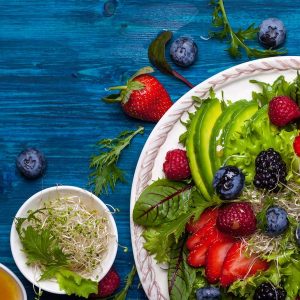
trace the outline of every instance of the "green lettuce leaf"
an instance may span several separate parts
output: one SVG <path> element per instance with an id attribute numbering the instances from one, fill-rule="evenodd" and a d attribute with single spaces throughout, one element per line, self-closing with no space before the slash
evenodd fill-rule
<path id="1" fill-rule="evenodd" d="M 98 291 L 98 283 L 94 281 L 87 279 L 84 278 L 73 272 L 69 270 L 61 268 L 56 274 L 56 278 L 59 285 L 60 289 L 65 291 L 67 295 L 75 294 L 78 296 L 85 297 L 83 298 L 88 298 L 91 293 L 97 293 Z"/>
<path id="2" fill-rule="evenodd" d="M 184 238 L 177 243 L 173 245 L 170 250 L 170 259 L 168 273 L 168 285 L 170 300 L 184 299 L 188 299 L 192 291 L 194 282 L 196 278 L 196 270 L 188 265 L 186 260 L 188 253 L 187 249 L 185 247 L 185 240 Z"/>
<path id="3" fill-rule="evenodd" d="M 294 127 L 279 130 L 278 128 L 270 123 L 268 115 L 268 105 L 265 105 L 249 120 L 245 122 L 241 132 L 231 137 L 230 142 L 226 145 L 227 151 L 227 157 L 224 158 L 227 164 L 235 165 L 242 170 L 246 177 L 246 183 L 252 183 L 255 173 L 255 158 L 260 152 L 269 148 L 272 148 L 280 153 L 288 168 L 288 173 L 287 180 L 293 179 L 293 173 L 290 167 L 291 162 L 294 158 L 295 154 L 292 146 L 294 139 L 298 134 L 298 130 Z"/>
<path id="4" fill-rule="evenodd" d="M 281 274 L 283 275 L 283 283 L 284 287 L 287 292 L 287 300 L 295 300 L 300 291 L 300 269 L 299 254 L 297 257 L 293 259 L 285 265 L 281 270 Z"/>
<path id="5" fill-rule="evenodd" d="M 158 263 L 168 262 L 169 261 L 170 253 L 170 248 L 175 241 L 171 236 L 167 236 L 165 237 L 161 230 L 157 228 L 146 228 L 142 235 L 143 236 L 145 240 L 144 247 L 151 255 L 154 255 L 154 257 Z"/>
<path id="6" fill-rule="evenodd" d="M 190 192 L 188 197 L 189 206 L 186 212 L 183 210 L 178 213 L 176 218 L 168 222 L 167 221 L 157 226 L 146 226 L 146 227 L 143 233 L 143 236 L 145 240 L 144 247 L 150 254 L 154 255 L 155 259 L 159 262 L 169 262 L 170 256 L 170 250 L 173 244 L 177 244 L 184 234 L 186 224 L 193 216 L 196 220 L 204 210 L 218 201 L 215 202 L 211 201 L 205 201 L 204 199 L 194 186 Z"/>
<path id="7" fill-rule="evenodd" d="M 278 96 L 284 95 L 293 98 L 299 105 L 300 95 L 300 75 L 298 72 L 295 80 L 291 82 L 286 81 L 285 76 L 280 76 L 272 83 L 267 83 L 255 80 L 250 80 L 250 82 L 256 84 L 261 88 L 261 92 L 252 92 L 252 98 L 257 101 L 260 106 L 262 106 L 269 103 L 269 102 L 273 97 Z"/>
<path id="8" fill-rule="evenodd" d="M 156 181 L 146 188 L 141 195 L 135 205 L 133 212 L 133 219 L 136 224 L 147 226 L 157 226 L 176 219 L 181 214 L 187 212 L 190 206 L 190 196 L 193 185 L 181 182 L 176 182 L 165 179 L 161 179 Z"/>

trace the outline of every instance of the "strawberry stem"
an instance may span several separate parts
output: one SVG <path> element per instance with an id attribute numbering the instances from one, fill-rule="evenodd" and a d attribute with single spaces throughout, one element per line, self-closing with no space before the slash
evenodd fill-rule
<path id="1" fill-rule="evenodd" d="M 127 88 L 127 86 L 125 85 L 121 86 L 118 86 L 110 87 L 106 90 L 126 90 Z"/>

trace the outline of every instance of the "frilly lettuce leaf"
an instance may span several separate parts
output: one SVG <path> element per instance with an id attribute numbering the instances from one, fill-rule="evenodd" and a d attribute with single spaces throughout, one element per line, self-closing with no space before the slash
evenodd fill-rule
<path id="1" fill-rule="evenodd" d="M 86 279 L 71 271 L 66 269 L 60 269 L 56 274 L 56 278 L 59 285 L 60 289 L 65 291 L 67 295 L 75 294 L 82 297 L 87 298 L 88 298 L 91 293 L 97 293 L 98 291 L 98 283 L 94 281 L 87 279 Z"/>
<path id="2" fill-rule="evenodd" d="M 298 134 L 298 130 L 293 127 L 281 129 L 280 130 L 275 126 L 270 123 L 268 115 L 268 106 L 265 105 L 249 120 L 245 122 L 241 132 L 232 136 L 229 144 L 224 146 L 227 147 L 228 156 L 223 159 L 228 164 L 234 165 L 242 170 L 246 177 L 246 182 L 250 184 L 253 180 L 255 172 L 255 158 L 260 152 L 269 148 L 272 148 L 280 153 L 288 168 L 288 175 L 287 180 L 293 178 L 293 173 L 290 167 L 290 165 L 294 158 L 294 151 L 292 146 L 294 139 Z"/>
<path id="3" fill-rule="evenodd" d="M 299 105 L 300 95 L 300 75 L 298 72 L 294 82 L 287 82 L 284 76 L 279 76 L 272 84 L 258 81 L 256 80 L 250 80 L 250 82 L 256 84 L 261 88 L 261 92 L 252 92 L 252 98 L 257 101 L 260 106 L 270 103 L 268 102 L 274 97 L 283 95 L 288 96 L 295 100 Z"/>

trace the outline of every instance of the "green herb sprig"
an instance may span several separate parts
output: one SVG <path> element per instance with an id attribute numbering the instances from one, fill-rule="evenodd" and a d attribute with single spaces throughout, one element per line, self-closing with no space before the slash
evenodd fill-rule
<path id="1" fill-rule="evenodd" d="M 222 40 L 228 40 L 229 44 L 230 44 L 227 50 L 231 57 L 236 58 L 242 57 L 242 50 L 244 50 L 249 58 L 262 58 L 286 54 L 288 52 L 284 49 L 280 49 L 276 50 L 270 49 L 262 50 L 254 48 L 249 47 L 246 43 L 246 41 L 252 40 L 256 39 L 258 30 L 253 24 L 246 29 L 240 29 L 237 31 L 233 30 L 227 16 L 223 0 L 216 1 L 211 1 L 211 3 L 214 7 L 212 18 L 212 26 L 220 30 L 214 31 L 210 33 L 211 37 Z"/>
<path id="2" fill-rule="evenodd" d="M 107 194 L 109 186 L 113 191 L 117 181 L 125 182 L 124 172 L 117 166 L 117 162 L 121 153 L 130 143 L 133 138 L 138 134 L 142 134 L 145 128 L 141 127 L 138 127 L 138 129 L 134 131 L 124 131 L 115 138 L 111 139 L 104 139 L 100 140 L 97 144 L 100 149 L 100 154 L 92 156 L 90 164 L 90 168 L 93 170 L 90 176 L 91 179 L 90 184 L 94 186 L 94 193 L 97 195 L 101 194 L 104 190 Z"/>

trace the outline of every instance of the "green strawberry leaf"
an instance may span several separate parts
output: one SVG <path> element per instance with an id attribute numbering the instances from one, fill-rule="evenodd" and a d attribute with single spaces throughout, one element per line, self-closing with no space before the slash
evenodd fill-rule
<path id="1" fill-rule="evenodd" d="M 136 224 L 147 226 L 157 226 L 176 219 L 179 215 L 188 210 L 190 203 L 190 195 L 193 185 L 180 182 L 176 182 L 165 179 L 161 179 L 154 182 L 143 191 L 135 205 L 133 212 L 133 219 Z"/>

